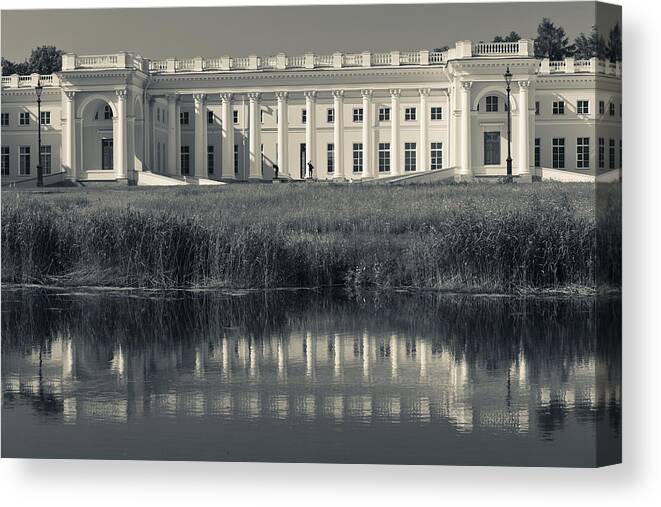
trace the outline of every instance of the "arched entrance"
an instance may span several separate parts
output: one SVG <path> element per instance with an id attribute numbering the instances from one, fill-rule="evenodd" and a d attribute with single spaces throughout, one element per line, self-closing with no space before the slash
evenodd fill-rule
<path id="1" fill-rule="evenodd" d="M 80 171 L 79 177 L 83 179 L 112 179 L 116 177 L 117 157 L 116 152 L 117 148 L 115 140 L 117 111 L 115 105 L 101 96 L 91 96 L 82 102 L 80 108 L 80 149 L 81 161 L 79 165 Z"/>

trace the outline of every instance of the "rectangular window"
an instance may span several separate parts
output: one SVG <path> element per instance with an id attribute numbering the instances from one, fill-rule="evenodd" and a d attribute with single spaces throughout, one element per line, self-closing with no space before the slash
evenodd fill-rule
<path id="1" fill-rule="evenodd" d="M 484 165 L 500 165 L 500 132 L 484 132 Z"/>
<path id="2" fill-rule="evenodd" d="M 534 145 L 534 166 L 537 167 L 541 167 L 541 139 L 539 138 L 535 138 Z"/>
<path id="3" fill-rule="evenodd" d="M 442 169 L 442 142 L 432 142 L 431 145 L 431 160 L 430 158 L 431 166 L 431 170 Z"/>
<path id="4" fill-rule="evenodd" d="M 605 114 L 605 102 L 602 100 L 603 101 L 599 101 L 599 114 L 601 115 Z"/>
<path id="5" fill-rule="evenodd" d="M 615 149 L 615 139 L 609 139 L 609 169 L 615 169 L 616 158 Z"/>
<path id="6" fill-rule="evenodd" d="M 353 111 L 353 122 L 359 123 L 358 122 L 363 122 L 363 109 L 362 107 L 360 108 L 354 108 Z"/>
<path id="7" fill-rule="evenodd" d="M 306 124 L 307 122 L 307 109 L 302 109 L 301 112 L 301 122 L 302 124 Z"/>
<path id="8" fill-rule="evenodd" d="M 486 112 L 498 112 L 498 97 L 496 96 L 487 96 L 486 99 Z"/>
<path id="9" fill-rule="evenodd" d="M 332 143 L 328 143 L 327 146 L 327 172 L 329 173 L 334 173 L 335 161 L 334 144 Z"/>
<path id="10" fill-rule="evenodd" d="M 535 115 L 540 115 L 540 103 L 541 102 L 537 101 L 535 103 Z"/>
<path id="11" fill-rule="evenodd" d="M 552 143 L 552 162 L 553 168 L 565 169 L 565 138 L 553 138 Z"/>
<path id="12" fill-rule="evenodd" d="M 208 145 L 207 156 L 208 174 L 214 174 L 215 166 L 214 168 L 215 163 L 214 158 L 214 146 L 212 145 Z"/>
<path id="13" fill-rule="evenodd" d="M 214 122 L 214 112 L 212 111 L 207 111 L 207 118 L 208 124 L 213 124 Z"/>
<path id="14" fill-rule="evenodd" d="M 9 126 L 9 113 L 3 112 L 0 116 L 0 122 L 1 126 Z"/>
<path id="15" fill-rule="evenodd" d="M 113 116 L 111 107 L 109 105 L 105 105 L 104 108 L 104 120 L 108 120 L 112 119 Z"/>
<path id="16" fill-rule="evenodd" d="M 265 112 L 264 110 L 260 110 L 260 123 L 263 124 L 264 122 L 264 112 Z"/>
<path id="17" fill-rule="evenodd" d="M 589 114 L 589 101 L 587 100 L 578 100 L 577 103 L 577 114 Z"/>
<path id="18" fill-rule="evenodd" d="M 238 144 L 235 144 L 234 147 L 234 161 L 233 159 L 234 165 L 234 173 L 238 175 L 239 169 L 239 148 Z"/>
<path id="19" fill-rule="evenodd" d="M 408 121 L 415 121 L 416 119 L 416 108 L 414 107 L 407 107 L 409 108 L 405 108 L 405 120 Z"/>
<path id="20" fill-rule="evenodd" d="M 363 143 L 353 143 L 353 172 L 363 172 Z"/>
<path id="21" fill-rule="evenodd" d="M 553 115 L 564 115 L 565 109 L 565 105 L 564 101 L 554 101 L 553 103 L 553 107 L 552 111 Z"/>
<path id="22" fill-rule="evenodd" d="M 30 174 L 30 146 L 20 146 L 19 151 L 19 175 L 25 176 Z"/>
<path id="23" fill-rule="evenodd" d="M 161 112 L 160 108 L 157 108 L 157 121 L 160 122 L 161 120 Z"/>
<path id="24" fill-rule="evenodd" d="M 161 146 L 160 142 L 157 142 L 157 146 L 156 155 L 157 156 L 156 167 L 159 172 L 162 170 L 161 163 Z"/>
<path id="25" fill-rule="evenodd" d="M 598 167 L 601 169 L 605 168 L 605 140 L 602 136 L 598 140 Z"/>
<path id="26" fill-rule="evenodd" d="M 578 137 L 576 146 L 577 154 L 577 168 L 584 169 L 589 167 L 589 137 Z"/>
<path id="27" fill-rule="evenodd" d="M 439 106 L 435 106 L 431 108 L 431 120 L 442 120 L 442 107 Z"/>
<path id="28" fill-rule="evenodd" d="M 102 147 L 102 170 L 113 170 L 113 138 L 106 138 L 102 140 L 101 149 Z"/>
<path id="29" fill-rule="evenodd" d="M 234 110 L 232 111 L 233 117 L 233 124 L 238 124 L 239 122 L 239 112 L 238 110 Z"/>
<path id="30" fill-rule="evenodd" d="M 378 172 L 389 172 L 391 163 L 390 162 L 390 143 L 379 143 L 378 148 Z"/>
<path id="31" fill-rule="evenodd" d="M 52 154 L 51 145 L 42 145 L 41 148 L 40 159 L 40 163 L 42 167 L 42 174 L 47 175 L 51 174 L 52 158 L 51 154 Z"/>
<path id="32" fill-rule="evenodd" d="M 20 112 L 19 115 L 19 125 L 29 125 L 30 121 L 29 113 L 27 112 Z"/>
<path id="33" fill-rule="evenodd" d="M 181 164 L 181 175 L 190 175 L 190 146 L 181 146 L 180 158 Z"/>
<path id="34" fill-rule="evenodd" d="M 380 107 L 378 112 L 379 116 L 379 121 L 390 121 L 390 107 Z"/>
<path id="35" fill-rule="evenodd" d="M 615 116 L 615 104 L 611 102 L 610 104 L 609 102 L 609 115 L 611 116 Z"/>
<path id="36" fill-rule="evenodd" d="M 405 171 L 415 171 L 417 167 L 417 150 L 416 143 L 412 142 L 410 143 L 406 142 L 405 145 L 405 165 L 404 167 Z"/>
<path id="37" fill-rule="evenodd" d="M 40 117 L 40 121 L 41 125 L 51 125 L 51 112 L 49 111 L 42 111 Z"/>
<path id="38" fill-rule="evenodd" d="M 620 170 L 622 167 L 622 140 L 620 140 L 619 143 L 619 159 L 620 165 L 619 163 Z"/>
<path id="39" fill-rule="evenodd" d="M 328 108 L 327 111 L 327 123 L 334 123 L 335 119 L 335 110 L 332 108 Z"/>
<path id="40" fill-rule="evenodd" d="M 185 111 L 181 111 L 183 112 L 180 112 L 180 124 L 184 125 L 188 125 L 189 123 L 189 112 Z"/>
<path id="41" fill-rule="evenodd" d="M 10 173 L 9 165 L 10 167 L 10 148 L 7 146 L 1 146 L 0 158 L 1 174 L 3 176 L 8 176 Z"/>

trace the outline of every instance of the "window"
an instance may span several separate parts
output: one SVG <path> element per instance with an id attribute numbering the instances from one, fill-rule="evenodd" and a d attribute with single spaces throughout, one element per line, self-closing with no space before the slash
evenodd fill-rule
<path id="1" fill-rule="evenodd" d="M 537 167 L 541 167 L 541 139 L 539 138 L 535 138 L 534 145 L 534 166 Z"/>
<path id="2" fill-rule="evenodd" d="M 622 140 L 620 140 L 619 143 L 619 158 L 620 164 L 619 163 L 620 170 L 622 167 Z"/>
<path id="3" fill-rule="evenodd" d="M 610 104 L 609 102 L 609 115 L 611 116 L 615 116 L 615 104 L 611 102 Z"/>
<path id="4" fill-rule="evenodd" d="M 379 143 L 378 148 L 378 172 L 390 172 L 390 143 Z"/>
<path id="5" fill-rule="evenodd" d="M 442 142 L 431 142 L 431 170 L 436 170 L 442 168 Z"/>
<path id="6" fill-rule="evenodd" d="M 589 101 L 587 100 L 578 100 L 577 103 L 577 114 L 589 114 Z"/>
<path id="7" fill-rule="evenodd" d="M 442 120 L 442 107 L 439 106 L 435 106 L 431 108 L 431 120 Z"/>
<path id="8" fill-rule="evenodd" d="M 239 148 L 238 144 L 234 144 L 234 158 L 233 162 L 234 166 L 234 173 L 238 175 L 239 167 Z"/>
<path id="9" fill-rule="evenodd" d="M 180 124 L 183 125 L 188 125 L 189 123 L 189 112 L 187 111 L 184 111 L 180 112 Z"/>
<path id="10" fill-rule="evenodd" d="M 327 111 L 327 123 L 334 123 L 335 119 L 335 110 L 332 108 L 328 108 Z"/>
<path id="11" fill-rule="evenodd" d="M 208 124 L 213 124 L 214 122 L 214 115 L 213 111 L 207 111 L 207 118 Z"/>
<path id="12" fill-rule="evenodd" d="M 102 141 L 102 170 L 113 170 L 113 138 L 103 138 Z"/>
<path id="13" fill-rule="evenodd" d="M 40 121 L 41 125 L 51 125 L 51 112 L 49 111 L 42 111 L 40 117 Z"/>
<path id="14" fill-rule="evenodd" d="M 3 112 L 0 116 L 1 120 L 0 122 L 1 126 L 9 126 L 9 113 Z"/>
<path id="15" fill-rule="evenodd" d="M 260 110 L 260 123 L 263 124 L 264 122 L 264 111 L 262 110 Z"/>
<path id="16" fill-rule="evenodd" d="M 486 112 L 498 112 L 498 97 L 496 96 L 487 96 L 486 99 Z"/>
<path id="17" fill-rule="evenodd" d="M 565 138 L 553 138 L 552 143 L 552 162 L 553 168 L 558 168 L 563 169 L 565 166 Z"/>
<path id="18" fill-rule="evenodd" d="M 19 125 L 29 125 L 30 121 L 29 113 L 27 112 L 20 112 L 19 115 Z"/>
<path id="19" fill-rule="evenodd" d="M 214 146 L 212 145 L 208 145 L 207 154 L 207 158 L 208 174 L 214 174 L 215 167 L 214 166 Z"/>
<path id="20" fill-rule="evenodd" d="M 335 164 L 333 163 L 335 162 L 334 145 L 333 143 L 328 143 L 327 146 L 327 172 L 329 173 L 333 173 Z"/>
<path id="21" fill-rule="evenodd" d="M 500 132 L 484 132 L 484 165 L 500 165 Z"/>
<path id="22" fill-rule="evenodd" d="M 160 122 L 161 120 L 161 112 L 160 108 L 157 108 L 157 121 Z"/>
<path id="23" fill-rule="evenodd" d="M 405 163 L 404 167 L 405 171 L 415 171 L 417 163 L 417 152 L 416 143 L 412 142 L 413 143 L 405 143 Z"/>
<path id="24" fill-rule="evenodd" d="M 181 175 L 190 175 L 190 146 L 181 146 L 180 158 L 181 166 Z"/>
<path id="25" fill-rule="evenodd" d="M 301 112 L 301 123 L 306 124 L 307 120 L 307 109 L 302 109 Z"/>
<path id="26" fill-rule="evenodd" d="M 105 105 L 104 108 L 104 120 L 109 120 L 113 118 L 112 110 L 110 106 L 109 105 Z"/>
<path id="27" fill-rule="evenodd" d="M 52 159 L 51 155 L 52 151 L 50 145 L 42 145 L 41 148 L 40 159 L 40 163 L 42 167 L 42 174 L 48 175 L 51 174 Z"/>
<path id="28" fill-rule="evenodd" d="M 360 108 L 354 108 L 353 111 L 353 122 L 362 122 L 363 120 L 363 109 L 362 107 Z"/>
<path id="29" fill-rule="evenodd" d="M 353 172 L 363 172 L 363 143 L 353 143 Z"/>
<path id="30" fill-rule="evenodd" d="M 535 115 L 540 115 L 540 103 L 541 102 L 537 101 L 535 103 Z"/>
<path id="31" fill-rule="evenodd" d="M 564 112 L 564 108 L 565 104 L 564 101 L 554 101 L 553 103 L 553 107 L 552 111 L 553 115 L 563 115 L 565 111 Z"/>
<path id="32" fill-rule="evenodd" d="M 603 115 L 604 113 L 605 115 L 605 103 L 602 99 L 602 101 L 599 101 L 599 114 Z"/>
<path id="33" fill-rule="evenodd" d="M 160 142 L 157 142 L 157 158 L 156 167 L 158 171 L 161 171 L 162 170 L 161 163 L 161 146 Z"/>
<path id="34" fill-rule="evenodd" d="M 3 176 L 8 176 L 10 173 L 9 167 L 10 161 L 10 148 L 7 146 L 1 146 L 0 158 L 1 174 Z"/>
<path id="35" fill-rule="evenodd" d="M 605 139 L 601 137 L 598 140 L 598 167 L 601 169 L 605 168 Z"/>
<path id="36" fill-rule="evenodd" d="M 378 112 L 379 116 L 379 121 L 390 121 L 390 107 L 380 107 Z"/>
<path id="37" fill-rule="evenodd" d="M 238 124 L 239 122 L 239 112 L 238 110 L 234 110 L 232 111 L 233 115 L 233 124 Z"/>
<path id="38" fill-rule="evenodd" d="M 589 168 L 589 137 L 578 137 L 576 146 L 577 154 L 577 168 L 582 169 Z"/>
<path id="39" fill-rule="evenodd" d="M 416 108 L 414 107 L 407 107 L 409 108 L 405 108 L 405 120 L 408 121 L 415 121 L 416 119 Z"/>
<path id="40" fill-rule="evenodd" d="M 20 146 L 19 151 L 19 175 L 24 176 L 30 174 L 30 146 Z"/>
<path id="41" fill-rule="evenodd" d="M 615 139 L 609 139 L 609 169 L 615 169 Z"/>

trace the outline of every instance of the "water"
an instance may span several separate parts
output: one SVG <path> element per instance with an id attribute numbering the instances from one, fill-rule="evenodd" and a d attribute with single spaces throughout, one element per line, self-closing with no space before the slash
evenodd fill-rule
<path id="1" fill-rule="evenodd" d="M 620 457 L 620 301 L 616 299 L 529 299 L 408 293 L 356 295 L 295 290 L 241 294 L 177 293 L 153 297 L 133 292 L 87 292 L 5 289 L 2 295 L 2 456 L 12 457 L 450 464 L 590 466 Z"/>

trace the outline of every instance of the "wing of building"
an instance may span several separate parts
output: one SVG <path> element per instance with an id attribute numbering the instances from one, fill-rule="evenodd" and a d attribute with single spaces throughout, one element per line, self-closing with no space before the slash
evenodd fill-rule
<path id="1" fill-rule="evenodd" d="M 509 147 L 514 176 L 526 182 L 536 176 L 567 181 L 589 181 L 619 177 L 622 157 L 621 65 L 596 59 L 553 61 L 535 59 L 532 40 L 509 43 L 476 43 L 461 40 L 450 50 L 291 56 L 287 55 L 149 60 L 133 52 L 88 56 L 66 54 L 57 75 L 2 76 L 2 186 L 34 186 L 39 157 L 47 184 L 99 182 L 157 185 L 211 184 L 234 181 L 311 178 L 322 180 L 412 179 L 418 181 L 451 178 L 459 180 L 500 177 L 506 174 Z M 512 75 L 510 99 L 511 144 L 508 140 L 508 97 L 504 75 L 508 67 Z M 40 119 L 37 115 L 35 85 L 43 85 Z M 37 137 L 38 121 L 43 135 L 40 158 Z"/>

